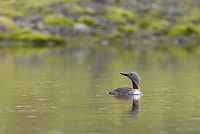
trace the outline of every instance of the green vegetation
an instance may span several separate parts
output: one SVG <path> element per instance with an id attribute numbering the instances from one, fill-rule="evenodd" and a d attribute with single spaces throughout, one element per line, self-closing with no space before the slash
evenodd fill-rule
<path id="1" fill-rule="evenodd" d="M 6 29 L 12 30 L 16 28 L 17 26 L 15 22 L 10 18 L 5 16 L 0 16 L 0 25 L 2 26 L 6 26 Z"/>
<path id="2" fill-rule="evenodd" d="M 184 0 L 180 2 L 172 1 L 170 2 L 158 0 L 145 4 L 144 0 L 134 4 L 129 1 L 113 1 L 105 0 L 100 2 L 95 0 L 88 0 L 84 1 L 80 0 L 67 0 L 69 1 L 61 0 L 35 0 L 34 2 L 25 0 L 16 1 L 14 0 L 8 0 L 4 1 L 0 1 L 1 8 L 0 9 L 0 40 L 3 41 L 38 41 L 44 42 L 48 41 L 59 42 L 63 42 L 72 37 L 89 37 L 113 39 L 121 37 L 134 38 L 152 37 L 156 34 L 157 37 L 168 36 L 178 37 L 183 35 L 189 37 L 200 37 L 200 16 L 199 14 L 200 10 L 198 6 L 200 2 L 196 0 L 192 1 Z M 87 34 L 86 34 L 82 31 L 87 31 Z"/>
<path id="3" fill-rule="evenodd" d="M 44 17 L 44 23 L 47 24 L 55 25 L 62 26 L 69 26 L 73 25 L 73 21 L 69 18 L 68 17 L 57 14 L 50 14 Z"/>
<path id="4" fill-rule="evenodd" d="M 115 7 L 107 7 L 106 10 L 106 15 L 105 15 L 108 20 L 116 24 L 124 24 L 131 23 L 135 22 L 138 18 L 137 14 L 135 12 L 127 10 L 123 8 Z"/>
<path id="5" fill-rule="evenodd" d="M 78 18 L 78 22 L 83 23 L 90 26 L 94 26 L 97 25 L 97 22 L 95 18 L 94 17 L 86 16 L 80 16 L 82 17 Z"/>
<path id="6" fill-rule="evenodd" d="M 92 9 L 91 8 L 78 6 L 76 6 L 78 5 L 74 6 L 74 12 L 77 13 L 81 14 L 94 15 L 95 13 L 96 12 Z"/>
<path id="7" fill-rule="evenodd" d="M 162 33 L 163 33 L 163 34 L 167 32 L 168 29 L 169 31 L 170 22 L 169 22 L 166 20 L 159 20 L 155 22 L 156 23 L 151 24 L 151 28 L 157 30 Z"/>
<path id="8" fill-rule="evenodd" d="M 119 26 L 119 30 L 125 33 L 132 33 L 136 30 L 135 29 L 133 25 L 124 25 L 120 27 Z"/>
<path id="9" fill-rule="evenodd" d="M 177 25 L 173 27 L 172 28 L 170 34 L 173 35 L 189 35 L 190 33 L 189 28 L 185 25 L 183 25 L 179 24 L 181 25 Z"/>

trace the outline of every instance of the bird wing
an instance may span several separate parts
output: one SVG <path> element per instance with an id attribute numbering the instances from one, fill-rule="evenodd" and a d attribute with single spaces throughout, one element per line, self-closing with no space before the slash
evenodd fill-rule
<path id="1" fill-rule="evenodd" d="M 126 95 L 133 89 L 130 87 L 120 87 L 118 88 L 113 90 L 109 92 L 109 94 L 116 95 Z"/>

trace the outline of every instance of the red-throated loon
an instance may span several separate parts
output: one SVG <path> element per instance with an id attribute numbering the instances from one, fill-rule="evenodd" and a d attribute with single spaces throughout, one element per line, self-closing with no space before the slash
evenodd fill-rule
<path id="1" fill-rule="evenodd" d="M 131 72 L 127 73 L 119 73 L 122 75 L 126 76 L 130 79 L 131 79 L 133 86 L 134 87 L 120 87 L 109 92 L 109 94 L 114 95 L 143 95 L 142 91 L 139 89 L 140 79 L 139 75 L 135 72 Z"/>

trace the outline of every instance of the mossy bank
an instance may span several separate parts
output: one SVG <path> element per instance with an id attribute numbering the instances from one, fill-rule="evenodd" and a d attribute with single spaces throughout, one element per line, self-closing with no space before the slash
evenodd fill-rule
<path id="1" fill-rule="evenodd" d="M 192 37 L 200 37 L 200 8 L 197 6 L 200 5 L 200 1 L 190 1 L 184 0 L 180 2 L 178 1 L 169 1 L 155 0 L 150 2 L 145 0 L 137 1 L 139 2 L 116 0 L 104 0 L 100 1 L 96 0 L 55 0 L 57 1 L 49 0 L 35 0 L 35 2 L 23 0 L 20 1 L 10 0 L 0 1 L 1 8 L 0 9 L 0 41 L 12 41 L 51 42 L 62 43 L 71 38 L 84 37 L 89 38 L 91 37 L 107 39 L 123 38 L 138 39 L 156 39 L 165 36 L 177 37 L 184 36 L 185 38 Z"/>

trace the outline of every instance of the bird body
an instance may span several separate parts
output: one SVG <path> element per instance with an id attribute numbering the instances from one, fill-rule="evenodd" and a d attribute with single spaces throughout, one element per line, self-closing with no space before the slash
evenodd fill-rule
<path id="1" fill-rule="evenodd" d="M 140 89 L 134 89 L 131 87 L 120 87 L 118 88 L 113 90 L 109 92 L 109 94 L 116 95 L 141 95 L 142 93 Z"/>
<path id="2" fill-rule="evenodd" d="M 109 94 L 114 95 L 118 95 L 116 96 L 121 95 L 141 95 L 143 94 L 141 90 L 139 89 L 140 79 L 139 75 L 137 73 L 133 72 L 128 72 L 130 73 L 119 73 L 122 75 L 126 76 L 130 79 L 131 79 L 133 86 L 134 87 L 121 87 L 114 89 L 113 90 L 109 92 Z"/>

